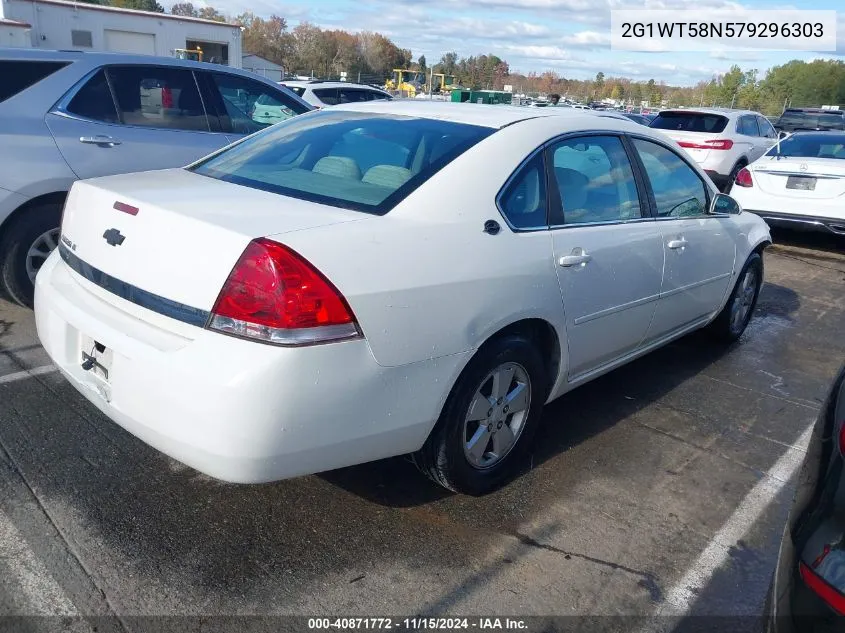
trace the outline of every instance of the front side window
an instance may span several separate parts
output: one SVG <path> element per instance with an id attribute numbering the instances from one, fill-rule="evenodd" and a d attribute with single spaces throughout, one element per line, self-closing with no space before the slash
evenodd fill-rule
<path id="1" fill-rule="evenodd" d="M 196 131 L 209 131 L 208 122 L 192 71 L 175 68 L 147 66 L 126 66 L 124 67 L 110 67 L 107 71 L 123 123 L 127 125 L 175 130 Z"/>
<path id="2" fill-rule="evenodd" d="M 499 208 L 512 227 L 519 229 L 545 228 L 547 224 L 547 215 L 545 175 L 542 152 L 538 152 L 531 160 L 524 164 L 499 197 Z"/>
<path id="3" fill-rule="evenodd" d="M 68 65 L 68 62 L 48 61 L 25 61 L 0 61 L 0 75 L 3 79 L 0 83 L 0 102 L 4 101 L 36 84 L 60 69 Z"/>
<path id="4" fill-rule="evenodd" d="M 656 143 L 639 139 L 633 139 L 634 145 L 641 159 L 654 194 L 658 217 L 695 217 L 705 215 L 708 207 L 707 187 L 695 171 L 682 159 L 672 151 Z"/>
<path id="5" fill-rule="evenodd" d="M 111 93 L 106 78 L 104 70 L 100 69 L 97 73 L 88 80 L 79 90 L 69 103 L 66 109 L 68 112 L 88 119 L 110 123 L 119 123 L 119 119 Z"/>
<path id="6" fill-rule="evenodd" d="M 493 132 L 491 128 L 427 119 L 380 114 L 324 110 L 283 122 L 192 167 L 195 172 L 218 179 L 301 199 L 378 214 L 384 214 L 453 159 Z"/>
<path id="7" fill-rule="evenodd" d="M 340 103 L 350 103 L 370 100 L 369 91 L 366 91 L 358 89 L 350 89 L 342 88 L 339 89 L 340 97 Z"/>
<path id="8" fill-rule="evenodd" d="M 260 130 L 271 125 L 308 111 L 308 108 L 282 92 L 264 84 L 237 76 L 217 72 L 211 73 L 214 92 L 213 98 L 216 103 L 223 131 L 239 134 L 249 134 Z"/>
<path id="9" fill-rule="evenodd" d="M 565 225 L 625 221 L 643 217 L 632 167 L 621 140 L 612 136 L 590 136 L 565 140 L 557 144 L 551 149 L 555 180 L 559 191 Z"/>
<path id="10" fill-rule="evenodd" d="M 761 136 L 769 138 L 777 138 L 777 133 L 771 123 L 764 117 L 758 115 L 757 120 Z"/>

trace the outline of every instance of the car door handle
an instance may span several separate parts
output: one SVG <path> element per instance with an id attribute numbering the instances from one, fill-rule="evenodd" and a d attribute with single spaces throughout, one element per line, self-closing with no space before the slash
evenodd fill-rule
<path id="1" fill-rule="evenodd" d="M 106 135 L 98 135 L 94 136 L 84 136 L 79 138 L 80 142 L 88 144 L 93 144 L 111 147 L 122 144 L 120 140 Z"/>
<path id="2" fill-rule="evenodd" d="M 559 257 L 558 264 L 562 267 L 570 267 L 579 265 L 583 265 L 591 261 L 592 257 L 586 253 L 576 254 Z"/>
<path id="3" fill-rule="evenodd" d="M 668 241 L 667 246 L 671 249 L 682 249 L 689 243 L 683 238 L 679 238 L 681 239 L 676 239 Z"/>

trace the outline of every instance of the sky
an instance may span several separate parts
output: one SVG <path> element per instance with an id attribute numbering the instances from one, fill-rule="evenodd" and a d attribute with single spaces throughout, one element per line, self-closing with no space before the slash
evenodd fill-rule
<path id="1" fill-rule="evenodd" d="M 277 14 L 287 18 L 290 28 L 304 20 L 325 28 L 340 28 L 354 32 L 362 30 L 378 31 L 391 38 L 399 47 L 413 50 L 414 60 L 423 54 L 430 65 L 448 51 L 456 51 L 460 57 L 490 52 L 508 61 L 512 70 L 524 73 L 552 70 L 567 78 L 593 79 L 597 72 L 639 80 L 653 79 L 672 85 L 691 85 L 725 72 L 735 63 L 745 70 L 757 69 L 762 77 L 767 68 L 795 59 L 837 58 L 845 61 L 845 7 L 840 0 L 793 0 L 789 3 L 758 0 L 535 0 L 194 0 L 194 6 L 210 5 L 231 16 L 250 11 L 262 17 Z M 724 51 L 668 53 L 616 51 L 610 48 L 610 8 L 690 9 L 699 11 L 702 19 L 706 19 L 708 9 L 833 9 L 844 8 L 838 15 L 837 52 Z"/>

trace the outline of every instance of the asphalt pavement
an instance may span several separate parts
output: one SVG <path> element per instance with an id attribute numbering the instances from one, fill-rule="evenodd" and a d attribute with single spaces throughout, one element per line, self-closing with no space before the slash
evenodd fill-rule
<path id="1" fill-rule="evenodd" d="M 519 477 L 500 491 L 479 499 L 452 495 L 432 485 L 403 457 L 267 485 L 241 486 L 216 482 L 154 451 L 105 418 L 55 372 L 37 340 L 32 313 L 0 300 L 0 614 L 22 617 L 4 622 L 9 630 L 150 631 L 150 616 L 347 615 L 601 616 L 606 630 L 636 630 L 635 615 L 734 616 L 752 624 L 762 611 L 792 490 L 789 477 L 800 460 L 802 434 L 812 423 L 836 370 L 845 360 L 845 241 L 776 233 L 777 246 L 766 253 L 766 280 L 754 319 L 744 337 L 730 348 L 716 345 L 703 335 L 691 335 L 562 397 L 547 408 L 532 456 Z"/>

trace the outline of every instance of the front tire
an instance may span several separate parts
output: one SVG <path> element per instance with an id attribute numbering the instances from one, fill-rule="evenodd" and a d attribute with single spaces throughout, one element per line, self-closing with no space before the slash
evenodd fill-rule
<path id="1" fill-rule="evenodd" d="M 33 301 L 35 276 L 53 249 L 57 247 L 60 235 L 61 205 L 48 204 L 27 209 L 20 213 L 3 232 L 0 242 L 0 283 L 4 292 L 14 301 L 23 306 L 32 307 Z"/>
<path id="2" fill-rule="evenodd" d="M 513 475 L 529 448 L 541 416 L 543 406 L 548 393 L 547 374 L 542 357 L 531 340 L 521 335 L 514 334 L 495 339 L 483 346 L 461 374 L 449 397 L 438 422 L 425 444 L 412 458 L 421 471 L 434 481 L 447 489 L 464 494 L 479 495 L 492 491 Z"/>
<path id="3" fill-rule="evenodd" d="M 725 306 L 709 327 L 712 334 L 718 339 L 727 343 L 731 343 L 739 339 L 745 330 L 749 322 L 755 308 L 763 280 L 763 261 L 761 255 L 753 252 L 749 257 L 739 275 L 738 280 Z"/>

